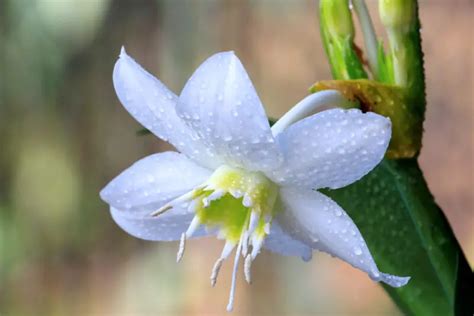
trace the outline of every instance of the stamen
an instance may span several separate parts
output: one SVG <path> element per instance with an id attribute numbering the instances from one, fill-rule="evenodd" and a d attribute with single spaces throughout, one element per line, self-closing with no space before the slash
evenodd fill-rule
<path id="1" fill-rule="evenodd" d="M 248 252 L 248 248 L 250 240 L 249 240 L 256 228 L 257 227 L 260 216 L 256 211 L 252 210 L 250 216 L 250 218 L 248 228 L 244 233 L 243 240 L 242 250 L 242 254 L 245 258 L 246 257 Z"/>
<path id="2" fill-rule="evenodd" d="M 170 209 L 172 209 L 173 206 L 169 204 L 167 204 L 163 206 L 157 210 L 150 214 L 153 218 L 154 217 L 158 216 L 164 213 Z"/>
<path id="3" fill-rule="evenodd" d="M 151 213 L 151 216 L 157 216 L 167 211 L 172 208 L 178 204 L 186 202 L 193 200 L 196 196 L 200 194 L 201 190 L 205 190 L 207 188 L 207 184 L 205 183 L 198 186 L 192 190 L 182 195 L 167 203 L 163 206 L 157 210 Z"/>
<path id="4" fill-rule="evenodd" d="M 265 237 L 255 236 L 256 235 L 252 236 L 252 250 L 251 255 L 253 261 L 259 253 L 263 244 L 264 238 Z"/>
<path id="5" fill-rule="evenodd" d="M 200 221 L 198 217 L 196 216 L 195 215 L 191 222 L 185 234 L 186 238 L 190 238 L 192 235 L 196 230 L 199 226 L 200 225 Z"/>
<path id="6" fill-rule="evenodd" d="M 213 268 L 212 271 L 210 279 L 211 279 L 211 286 L 214 287 L 217 281 L 217 278 L 221 267 L 224 260 L 223 258 L 219 258 L 215 263 Z"/>
<path id="7" fill-rule="evenodd" d="M 233 306 L 235 293 L 236 279 L 236 275 L 238 268 L 241 250 L 243 239 L 241 238 L 238 245 L 235 256 L 232 276 L 232 280 L 228 305 L 227 306 L 227 311 L 230 312 L 233 310 Z"/>
<path id="8" fill-rule="evenodd" d="M 224 247 L 220 257 L 216 262 L 214 265 L 211 275 L 210 280 L 211 278 L 211 286 L 215 286 L 220 269 L 225 259 L 227 259 L 230 254 L 234 248 L 236 244 L 227 241 Z"/>
<path id="9" fill-rule="evenodd" d="M 250 215 L 249 227 L 248 230 L 249 235 L 251 235 L 257 227 L 260 216 L 257 212 L 252 211 Z"/>
<path id="10" fill-rule="evenodd" d="M 200 223 L 199 219 L 196 215 L 194 217 L 185 233 L 182 233 L 180 240 L 179 248 L 178 250 L 176 259 L 177 263 L 179 263 L 184 255 L 186 239 L 191 237 L 198 227 L 199 227 Z"/>
<path id="11" fill-rule="evenodd" d="M 250 254 L 245 257 L 244 267 L 244 271 L 245 279 L 247 282 L 247 283 L 251 284 L 251 269 L 252 257 Z"/>
<path id="12" fill-rule="evenodd" d="M 225 245 L 221 254 L 221 258 L 226 259 L 227 259 L 230 254 L 235 247 L 235 244 L 228 241 L 226 241 Z"/>
<path id="13" fill-rule="evenodd" d="M 248 252 L 249 238 L 249 230 L 248 230 L 244 232 L 242 238 L 243 238 L 242 249 L 242 256 L 246 256 Z"/>
<path id="14" fill-rule="evenodd" d="M 195 195 L 196 191 L 200 188 L 197 188 L 193 190 L 182 195 L 171 201 L 167 203 L 163 206 L 150 214 L 153 218 L 160 215 L 171 209 L 176 205 L 180 203 L 189 201 L 193 199 Z"/>
<path id="15" fill-rule="evenodd" d="M 184 254 L 185 249 L 186 235 L 185 233 L 182 233 L 180 241 L 179 248 L 177 253 L 177 257 L 176 260 L 178 264 L 182 258 Z"/>

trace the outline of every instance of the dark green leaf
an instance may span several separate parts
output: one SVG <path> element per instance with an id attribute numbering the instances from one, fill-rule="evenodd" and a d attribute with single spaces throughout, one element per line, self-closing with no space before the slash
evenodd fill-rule
<path id="1" fill-rule="evenodd" d="M 350 186 L 337 190 L 329 190 L 325 192 L 341 205 L 348 213 L 360 229 L 381 271 L 393 274 L 413 277 L 407 285 L 400 288 L 384 287 L 404 311 L 411 315 L 453 315 L 457 308 L 469 309 L 469 293 L 472 294 L 472 273 L 446 219 L 430 193 L 415 158 L 408 160 L 385 160 L 373 171 L 361 180 Z M 456 287 L 463 289 L 461 295 L 456 294 Z"/>

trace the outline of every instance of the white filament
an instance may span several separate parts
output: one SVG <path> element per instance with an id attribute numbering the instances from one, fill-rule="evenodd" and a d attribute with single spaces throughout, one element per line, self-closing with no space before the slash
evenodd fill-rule
<path id="1" fill-rule="evenodd" d="M 220 258 L 216 261 L 212 270 L 210 280 L 211 278 L 211 286 L 213 286 L 214 287 L 217 281 L 218 275 L 221 267 L 225 259 L 227 259 L 230 254 L 234 248 L 236 244 L 227 241 L 222 251 Z"/>
<path id="2" fill-rule="evenodd" d="M 151 213 L 150 215 L 154 217 L 158 216 L 173 208 L 176 205 L 182 203 L 187 202 L 193 199 L 195 193 L 195 189 L 182 195 L 167 203 L 163 206 L 157 210 Z"/>
<path id="3" fill-rule="evenodd" d="M 227 309 L 228 312 L 232 311 L 233 307 L 235 293 L 236 281 L 236 274 L 238 269 L 239 261 L 241 253 L 241 250 L 243 239 L 241 236 L 236 252 L 234 261 L 234 265 L 233 269 L 230 293 L 229 297 L 229 301 L 226 309 Z"/>
<path id="4" fill-rule="evenodd" d="M 190 238 L 200 225 L 200 221 L 198 217 L 194 215 L 194 217 L 185 233 L 182 233 L 180 240 L 179 248 L 177 254 L 177 262 L 180 262 L 184 254 L 185 249 L 186 239 Z"/>
<path id="5" fill-rule="evenodd" d="M 186 235 L 185 233 L 182 233 L 180 240 L 179 249 L 178 249 L 176 261 L 179 262 L 182 258 L 184 254 L 185 249 Z"/>
<path id="6" fill-rule="evenodd" d="M 195 215 L 191 222 L 185 234 L 186 236 L 186 238 L 190 238 L 195 231 L 196 231 L 200 224 L 200 221 L 198 217 L 196 216 Z"/>

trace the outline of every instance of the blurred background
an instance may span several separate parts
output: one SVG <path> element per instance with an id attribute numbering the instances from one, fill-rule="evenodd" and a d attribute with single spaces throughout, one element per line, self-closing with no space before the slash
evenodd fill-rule
<path id="1" fill-rule="evenodd" d="M 140 127 L 119 104 L 112 86 L 111 74 L 121 46 L 177 93 L 197 66 L 206 58 L 217 51 L 234 50 L 244 63 L 270 116 L 278 117 L 307 94 L 307 89 L 315 80 L 330 79 L 330 74 L 319 35 L 316 1 L 241 1 L 13 0 L 0 0 L 0 315 L 224 315 L 230 283 L 230 265 L 224 265 L 217 288 L 209 287 L 209 273 L 223 243 L 212 238 L 189 242 L 184 260 L 178 265 L 174 263 L 177 243 L 151 243 L 132 238 L 120 230 L 110 218 L 106 204 L 99 200 L 98 191 L 110 180 L 137 159 L 170 147 L 153 136 L 136 136 Z M 473 48 L 474 10 L 473 1 L 421 1 L 422 35 L 426 66 L 428 103 L 423 148 L 420 161 L 431 190 L 446 214 L 470 262 L 474 264 L 473 131 Z M 250 286 L 238 277 L 235 315 L 399 315 L 398 311 L 383 290 L 363 273 L 338 260 L 320 253 L 309 263 L 264 252 L 253 265 L 254 283 Z M 368 1 L 378 32 L 382 35 L 375 1 Z"/>

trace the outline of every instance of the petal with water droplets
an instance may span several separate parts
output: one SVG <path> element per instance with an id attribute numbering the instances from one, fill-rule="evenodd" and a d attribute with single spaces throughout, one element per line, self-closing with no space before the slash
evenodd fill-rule
<path id="1" fill-rule="evenodd" d="M 164 152 L 146 157 L 138 161 L 124 171 L 109 183 L 100 193 L 101 198 L 110 205 L 122 211 L 138 212 L 142 211 L 150 213 L 163 205 L 172 199 L 192 190 L 193 188 L 207 180 L 211 173 L 210 171 L 199 166 L 184 155 L 176 152 Z"/>
<path id="2" fill-rule="evenodd" d="M 157 217 L 151 217 L 148 211 L 124 211 L 111 207 L 110 210 L 112 217 L 117 224 L 119 226 L 130 235 L 141 239 L 155 241 L 168 241 L 179 240 L 182 234 L 189 226 L 194 216 L 194 212 L 186 207 L 179 206 Z M 193 234 L 191 238 L 200 237 L 208 234 L 203 227 L 199 227 Z"/>
<path id="3" fill-rule="evenodd" d="M 220 165 L 219 159 L 212 154 L 204 145 L 191 129 L 180 119 L 176 113 L 175 107 L 178 99 L 176 95 L 172 92 L 162 83 L 144 69 L 137 63 L 122 49 L 120 56 L 114 67 L 113 76 L 113 82 L 118 98 L 130 114 L 145 127 L 163 140 L 168 141 L 180 151 L 192 159 L 209 168 L 215 168 Z"/>
<path id="4" fill-rule="evenodd" d="M 400 277 L 382 273 L 378 269 L 362 236 L 355 224 L 342 208 L 327 196 L 316 191 L 291 188 L 282 188 L 281 193 L 281 204 L 282 210 L 278 212 L 277 219 L 286 233 L 312 248 L 326 252 L 343 260 L 355 267 L 367 273 L 374 281 L 382 281 L 392 286 L 397 287 L 403 286 L 409 281 L 409 277 Z"/>
<path id="5" fill-rule="evenodd" d="M 278 166 L 281 162 L 281 155 L 273 137 L 264 109 L 248 75 L 240 61 L 233 52 L 224 52 L 213 55 L 198 68 L 186 84 L 179 98 L 177 109 L 178 115 L 186 121 L 216 155 L 224 159 L 227 164 L 237 167 L 243 167 L 250 170 L 269 170 Z"/>
<path id="6" fill-rule="evenodd" d="M 272 223 L 270 233 L 265 239 L 264 244 L 264 248 L 278 254 L 286 256 L 296 256 L 300 257 L 305 261 L 309 261 L 312 257 L 312 248 L 308 247 L 305 243 L 293 238 L 284 231 L 276 219 Z"/>
<path id="7" fill-rule="evenodd" d="M 285 154 L 285 161 L 280 168 L 269 175 L 274 181 L 284 186 L 299 186 L 312 189 L 317 189 L 327 187 L 335 189 L 348 185 L 358 180 L 369 172 L 382 160 L 390 140 L 391 132 L 391 124 L 389 119 L 374 113 L 364 113 L 355 109 L 350 110 L 334 109 L 317 113 L 290 126 L 276 138 Z"/>

